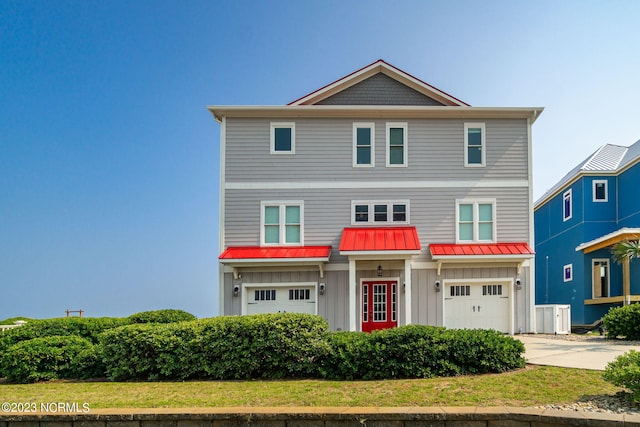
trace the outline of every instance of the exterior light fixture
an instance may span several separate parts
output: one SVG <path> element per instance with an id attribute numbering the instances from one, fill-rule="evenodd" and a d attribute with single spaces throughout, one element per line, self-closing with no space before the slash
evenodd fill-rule
<path id="1" fill-rule="evenodd" d="M 325 283 L 320 283 L 319 286 L 319 291 L 320 295 L 324 295 L 325 293 L 325 287 L 326 289 Z"/>
<path id="2" fill-rule="evenodd" d="M 240 289 L 240 286 L 236 284 L 236 285 L 233 286 L 233 295 L 234 297 L 238 297 Z"/>
<path id="3" fill-rule="evenodd" d="M 383 273 L 382 267 L 380 264 L 377 268 L 377 275 L 378 277 L 382 277 L 382 271 Z"/>

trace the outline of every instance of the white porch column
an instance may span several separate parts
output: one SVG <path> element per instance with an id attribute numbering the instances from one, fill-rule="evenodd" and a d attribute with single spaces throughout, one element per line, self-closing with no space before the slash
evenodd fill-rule
<path id="1" fill-rule="evenodd" d="M 405 304 L 405 324 L 408 325 L 412 323 L 411 319 L 412 317 L 411 305 L 412 299 L 412 292 L 411 267 L 411 263 L 409 259 L 405 259 L 404 264 L 404 282 Z"/>
<path id="2" fill-rule="evenodd" d="M 356 291 L 357 286 L 356 281 L 356 261 L 352 259 L 349 259 L 349 302 L 348 300 L 349 308 L 349 331 L 357 331 L 356 314 L 357 310 Z"/>

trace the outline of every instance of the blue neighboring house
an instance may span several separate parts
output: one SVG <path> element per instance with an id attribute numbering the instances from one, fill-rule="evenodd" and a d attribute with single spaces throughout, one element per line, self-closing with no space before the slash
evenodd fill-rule
<path id="1" fill-rule="evenodd" d="M 623 286 L 623 267 L 614 261 L 611 252 L 612 246 L 621 241 L 638 239 L 640 235 L 640 140 L 629 147 L 608 144 L 601 147 L 572 170 L 534 204 L 536 304 L 571 304 L 572 326 L 592 324 L 601 318 L 612 307 L 640 301 L 640 260 L 631 261 L 628 289 Z"/>

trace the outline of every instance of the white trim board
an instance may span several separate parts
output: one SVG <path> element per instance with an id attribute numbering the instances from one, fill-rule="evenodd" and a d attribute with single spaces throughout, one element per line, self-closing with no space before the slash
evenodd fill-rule
<path id="1" fill-rule="evenodd" d="M 522 180 L 484 180 L 480 181 L 474 180 L 450 180 L 452 181 L 442 180 L 380 181 L 301 181 L 293 182 L 289 181 L 257 182 L 226 182 L 223 189 L 234 190 L 305 189 L 392 189 L 415 188 L 514 188 L 529 187 L 529 180 L 524 179 Z"/>

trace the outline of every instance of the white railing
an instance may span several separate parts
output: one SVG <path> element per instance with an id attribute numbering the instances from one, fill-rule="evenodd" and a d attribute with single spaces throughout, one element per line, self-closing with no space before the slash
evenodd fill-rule
<path id="1" fill-rule="evenodd" d="M 17 321 L 13 324 L 9 325 L 0 325 L 0 330 L 3 334 L 6 330 L 19 327 L 25 324 L 27 322 L 23 321 Z"/>

